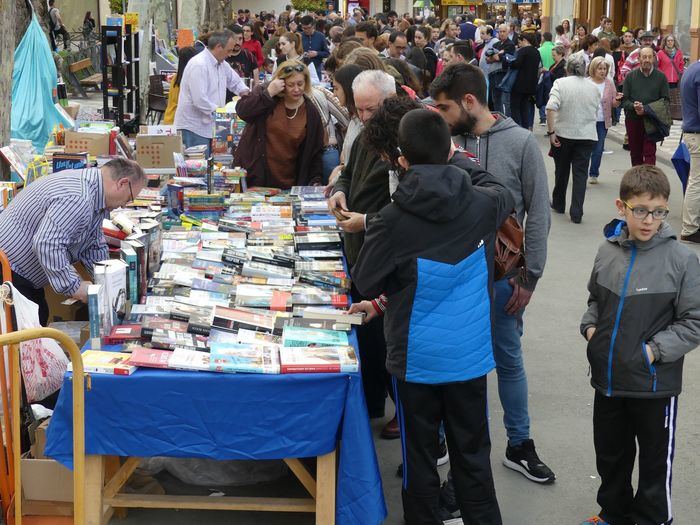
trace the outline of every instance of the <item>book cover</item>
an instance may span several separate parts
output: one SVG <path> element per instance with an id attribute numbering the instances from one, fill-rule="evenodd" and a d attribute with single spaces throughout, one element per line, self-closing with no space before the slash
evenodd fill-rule
<path id="1" fill-rule="evenodd" d="M 352 330 L 352 325 L 349 323 L 344 323 L 329 319 L 314 319 L 294 317 L 285 321 L 285 326 L 293 326 L 297 327 L 348 332 Z"/>
<path id="2" fill-rule="evenodd" d="M 210 334 L 214 317 L 214 312 L 210 309 L 203 309 L 194 313 L 190 316 L 187 328 L 187 331 L 192 334 L 206 336 Z"/>
<path id="3" fill-rule="evenodd" d="M 210 353 L 186 349 L 178 347 L 172 353 L 168 362 L 168 368 L 183 370 L 198 371 L 210 371 Z"/>
<path id="4" fill-rule="evenodd" d="M 230 342 L 234 342 L 257 345 L 269 345 L 280 346 L 282 343 L 282 339 L 280 335 L 277 335 L 261 332 L 245 329 L 239 329 L 237 334 L 234 336 L 235 340 Z M 215 341 L 218 342 L 228 342 L 230 341 Z M 210 337 L 210 345 L 212 341 Z"/>
<path id="5" fill-rule="evenodd" d="M 283 346 L 288 347 L 327 346 L 345 346 L 349 344 L 347 333 L 338 331 L 308 328 L 286 325 L 283 330 Z"/>
<path id="6" fill-rule="evenodd" d="M 280 348 L 280 366 L 282 374 L 297 373 L 319 373 L 340 372 L 347 373 L 359 371 L 358 360 L 354 348 L 350 346 L 329 346 L 327 347 L 298 347 L 294 348 L 286 347 Z"/>
<path id="7" fill-rule="evenodd" d="M 131 324 L 129 325 L 119 325 L 112 327 L 110 334 L 103 337 L 104 344 L 111 345 L 123 344 L 140 340 L 141 338 L 141 324 Z"/>
<path id="8" fill-rule="evenodd" d="M 120 251 L 122 260 L 127 264 L 127 295 L 132 304 L 137 304 L 139 301 L 139 292 L 138 257 L 136 251 L 132 245 L 127 243 L 121 243 Z"/>
<path id="9" fill-rule="evenodd" d="M 138 301 L 142 300 L 147 294 L 148 275 L 147 276 L 148 253 L 144 244 L 138 240 L 130 237 L 122 242 L 131 246 L 136 251 L 137 257 L 138 287 Z"/>
<path id="10" fill-rule="evenodd" d="M 169 330 L 155 329 L 151 338 L 149 346 L 165 350 L 173 350 L 178 347 L 181 347 L 194 350 L 207 351 L 207 342 L 206 337 L 189 333 L 178 332 Z"/>
<path id="11" fill-rule="evenodd" d="M 94 350 L 89 350 L 82 353 L 83 367 L 85 372 L 99 374 L 124 375 L 130 375 L 138 368 L 129 363 L 130 354 L 126 353 Z M 72 371 L 72 364 L 68 363 L 68 371 Z"/>
<path id="12" fill-rule="evenodd" d="M 232 373 L 251 373 L 280 374 L 279 349 L 273 346 L 269 346 L 229 343 L 212 343 L 210 355 L 210 370 L 214 371 Z"/>
<path id="13" fill-rule="evenodd" d="M 302 309 L 302 317 L 308 319 L 328 319 L 343 323 L 347 323 L 355 325 L 363 325 L 365 313 L 358 313 L 348 314 L 346 311 L 333 308 L 308 306 Z"/>
<path id="14" fill-rule="evenodd" d="M 155 330 L 160 330 L 180 332 L 184 333 L 187 332 L 188 324 L 185 322 L 172 320 L 167 317 L 161 316 L 147 316 L 142 323 L 142 336 L 145 338 L 151 338 Z"/>
<path id="15" fill-rule="evenodd" d="M 131 348 L 131 357 L 129 361 L 133 365 L 138 367 L 159 368 L 168 368 L 169 361 L 172 355 L 171 351 L 157 349 L 134 345 Z"/>
<path id="16" fill-rule="evenodd" d="M 270 312 L 261 311 L 255 312 L 238 308 L 229 308 L 220 306 L 216 306 L 214 312 L 214 320 L 212 326 L 223 330 L 236 331 L 242 328 L 258 331 L 262 331 L 272 333 L 275 326 L 275 316 Z"/>
<path id="17" fill-rule="evenodd" d="M 112 259 L 96 263 L 94 269 L 94 274 L 95 284 L 100 284 L 104 287 L 104 291 L 106 306 L 106 314 L 105 335 L 111 331 L 112 326 L 118 325 L 124 318 L 126 314 L 126 290 L 127 286 L 126 277 L 126 272 L 127 264 L 120 260 Z"/>
<path id="18" fill-rule="evenodd" d="M 105 325 L 105 306 L 104 293 L 102 285 L 96 284 L 92 284 L 88 286 L 88 302 L 89 320 L 91 347 L 96 350 L 101 349 L 101 338 L 104 333 Z"/>

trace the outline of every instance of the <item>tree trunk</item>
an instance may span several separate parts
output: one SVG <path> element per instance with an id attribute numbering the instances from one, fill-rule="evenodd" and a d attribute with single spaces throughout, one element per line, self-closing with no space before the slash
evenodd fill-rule
<path id="1" fill-rule="evenodd" d="M 27 4 L 27 0 L 14 0 L 16 12 L 16 17 L 13 25 L 15 32 L 15 46 L 20 42 L 31 20 L 31 10 Z M 42 0 L 31 0 L 39 22 L 48 38 L 49 30 L 47 23 L 48 11 L 47 2 Z M 5 4 L 9 4 L 12 0 L 0 0 Z"/>
<path id="2" fill-rule="evenodd" d="M 0 146 L 8 145 L 10 138 L 10 131 L 12 74 L 14 61 L 16 13 L 16 0 L 0 0 L 0 10 L 3 14 L 0 18 Z M 0 162 L 0 179 L 9 180 L 9 168 L 5 162 Z"/>

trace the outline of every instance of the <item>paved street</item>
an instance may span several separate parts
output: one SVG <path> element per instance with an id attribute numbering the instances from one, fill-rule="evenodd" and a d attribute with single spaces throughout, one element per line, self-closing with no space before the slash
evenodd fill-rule
<path id="1" fill-rule="evenodd" d="M 544 488 L 501 466 L 505 445 L 501 407 L 498 398 L 494 373 L 489 378 L 491 428 L 493 444 L 492 457 L 496 486 L 505 525 L 574 525 L 598 510 L 594 499 L 598 483 L 592 440 L 592 409 L 593 391 L 589 383 L 584 341 L 578 333 L 579 322 L 586 305 L 586 286 L 597 246 L 602 240 L 601 227 L 615 215 L 614 201 L 621 176 L 629 166 L 629 156 L 615 140 L 620 140 L 620 134 L 614 133 L 607 146 L 613 153 L 604 156 L 599 185 L 588 187 L 583 223 L 577 226 L 569 221 L 568 216 L 554 215 L 549 244 L 549 257 L 547 266 L 525 318 L 524 350 L 530 388 L 529 395 L 533 437 L 541 457 L 557 474 L 556 484 Z M 697 523 L 697 487 L 700 483 L 700 462 L 695 454 L 700 448 L 700 355 L 691 354 L 685 365 L 685 389 L 679 404 L 677 443 L 673 477 L 675 523 L 682 525 Z M 275 516 L 254 513 L 228 514 L 222 512 L 150 511 L 131 511 L 123 525 L 188 524 L 313 524 L 310 516 Z M 384 490 L 389 510 L 387 525 L 402 524 L 400 481 L 394 474 L 400 459 L 400 443 L 377 440 L 376 445 L 384 481 Z M 670 224 L 678 231 L 682 201 L 680 185 L 673 169 L 661 163 L 672 183 Z M 545 128 L 537 126 L 536 131 L 545 154 L 547 143 L 543 135 Z M 553 160 L 545 157 L 551 186 L 553 180 Z M 377 436 L 384 421 L 373 422 Z M 441 475 L 446 475 L 447 467 L 440 467 Z"/>

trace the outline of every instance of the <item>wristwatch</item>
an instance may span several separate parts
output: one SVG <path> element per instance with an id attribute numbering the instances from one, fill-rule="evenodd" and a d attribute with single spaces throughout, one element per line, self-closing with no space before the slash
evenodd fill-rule
<path id="1" fill-rule="evenodd" d="M 548 137 L 555 134 L 555 132 L 553 131 L 547 131 L 546 133 L 546 137 L 547 135 Z"/>

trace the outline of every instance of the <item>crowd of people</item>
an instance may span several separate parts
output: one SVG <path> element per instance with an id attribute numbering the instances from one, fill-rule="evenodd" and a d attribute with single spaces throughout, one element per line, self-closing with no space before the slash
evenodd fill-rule
<path id="1" fill-rule="evenodd" d="M 593 30 L 565 19 L 550 32 L 542 30 L 538 14 L 526 12 L 521 20 L 507 20 L 500 14 L 481 21 L 469 15 L 446 19 L 401 16 L 392 11 L 370 16 L 359 8 L 346 18 L 331 10 L 302 15 L 289 8 L 279 14 L 241 10 L 231 26 L 201 35 L 192 48 L 182 48 L 165 118 L 181 131 L 185 146 L 209 145 L 215 110 L 237 95 L 237 115 L 247 123 L 233 161 L 248 171 L 248 186 L 323 185 L 344 236 L 344 250 L 353 279 L 353 310 L 367 314 L 358 335 L 367 410 L 371 418 L 385 417 L 385 396 L 390 395 L 397 412 L 380 433 L 385 439 L 403 438 L 403 500 L 406 523 L 437 524 L 461 511 L 463 523 L 499 524 L 501 519 L 492 478 L 486 404 L 486 374 L 495 367 L 507 438 L 503 463 L 535 483 L 550 484 L 557 477 L 538 455 L 531 432 L 526 375 L 522 355 L 523 314 L 544 271 L 551 211 L 566 214 L 567 188 L 572 179 L 570 218 L 576 224 L 582 222 L 587 184 L 598 183 L 608 129 L 620 124 L 623 108 L 631 168 L 623 177 L 617 207 L 621 219 L 610 224 L 591 279 L 589 306 L 580 329 L 588 341 L 595 397 L 594 432 L 601 486 L 598 496 L 601 513 L 583 523 L 670 523 L 670 456 L 659 457 L 659 450 L 672 450 L 675 413 L 683 356 L 700 342 L 700 263 L 675 238 L 667 225 L 669 186 L 664 173 L 656 167 L 656 143 L 668 135 L 675 105 L 680 106 L 685 63 L 676 37 L 643 30 L 614 32 L 612 19 L 604 16 Z M 524 237 L 520 262 L 498 274 L 500 229 L 510 216 Z M 635 257 L 643 274 L 671 265 L 667 279 L 624 306 Z M 544 158 L 535 135 L 535 115 L 549 139 L 555 166 L 555 185 L 550 195 Z M 698 202 L 688 206 L 684 240 L 700 242 Z M 630 481 L 637 438 L 640 446 L 640 489 L 633 499 Z M 449 461 L 452 469 L 442 488 L 436 466 Z M 689 192 L 698 200 L 698 165 Z M 624 337 L 618 335 L 621 320 L 626 322 Z"/>

